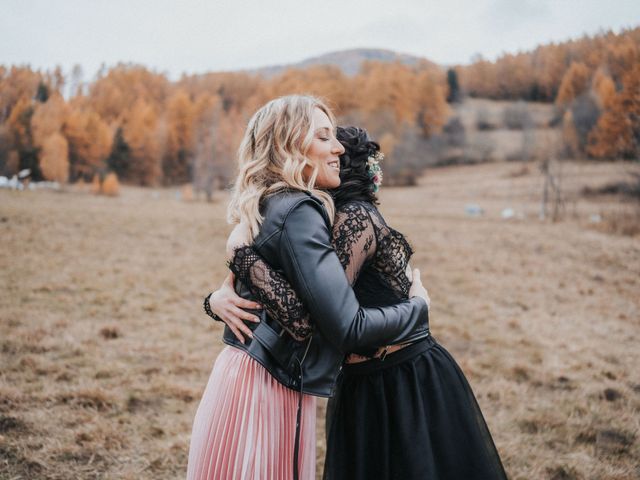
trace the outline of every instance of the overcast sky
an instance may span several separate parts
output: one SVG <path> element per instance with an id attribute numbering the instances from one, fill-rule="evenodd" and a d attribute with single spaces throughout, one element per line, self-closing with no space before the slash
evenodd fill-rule
<path id="1" fill-rule="evenodd" d="M 312 0 L 224 0 L 0 0 L 0 65 L 29 64 L 33 67 L 46 69 L 60 64 L 67 73 L 74 64 L 81 64 L 88 81 L 103 63 L 110 66 L 120 62 L 140 63 L 178 78 L 180 74 L 239 69 L 295 62 L 331 51 L 362 47 L 384 48 L 425 57 L 441 64 L 467 63 L 474 54 L 479 53 L 492 60 L 502 53 L 530 49 L 541 43 L 560 41 L 605 29 L 619 30 L 640 25 L 640 0 Z"/>

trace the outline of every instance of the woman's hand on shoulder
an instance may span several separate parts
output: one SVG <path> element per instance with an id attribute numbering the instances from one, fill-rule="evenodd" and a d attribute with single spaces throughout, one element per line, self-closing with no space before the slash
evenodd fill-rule
<path id="1" fill-rule="evenodd" d="M 243 298 L 237 295 L 234 288 L 234 276 L 231 272 L 225 280 L 220 288 L 212 293 L 209 298 L 209 302 L 211 309 L 230 329 L 241 343 L 245 343 L 245 337 L 253 338 L 252 332 L 244 321 L 259 323 L 260 319 L 253 314 L 242 309 L 262 309 L 261 305 L 257 303 Z"/>

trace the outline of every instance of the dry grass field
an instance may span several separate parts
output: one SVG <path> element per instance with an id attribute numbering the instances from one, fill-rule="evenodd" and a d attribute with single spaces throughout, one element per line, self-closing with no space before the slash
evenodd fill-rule
<path id="1" fill-rule="evenodd" d="M 184 479 L 192 418 L 217 353 L 221 350 L 220 330 L 201 310 L 201 297 L 220 283 L 225 273 L 224 244 L 230 228 L 224 221 L 224 194 L 213 203 L 179 201 L 174 191 L 124 187 L 119 197 L 109 198 L 78 191 L 0 191 L 0 479 Z M 615 196 L 584 197 L 579 193 L 584 186 L 597 187 L 623 178 L 625 170 L 640 171 L 639 165 L 570 163 L 563 166 L 567 205 L 565 219 L 555 223 L 537 218 L 542 179 L 535 164 L 497 163 L 429 170 L 416 188 L 382 188 L 382 209 L 391 225 L 407 234 L 417 253 L 413 259 L 432 298 L 432 333 L 459 361 L 476 394 L 511 479 L 640 479 L 640 237 L 620 234 L 620 223 L 638 222 L 638 207 Z M 318 413 L 318 464 L 321 471 L 324 432 L 321 407 Z M 464 213 L 466 204 L 479 204 L 485 213 L 475 218 Z M 500 217 L 506 206 L 515 210 L 512 219 Z M 596 213 L 603 221 L 593 222 Z"/>

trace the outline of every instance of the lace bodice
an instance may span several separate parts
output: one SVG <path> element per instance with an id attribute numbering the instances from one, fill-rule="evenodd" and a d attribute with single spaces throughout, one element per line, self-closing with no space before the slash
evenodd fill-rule
<path id="1" fill-rule="evenodd" d="M 413 250 L 402 234 L 388 226 L 377 208 L 371 202 L 353 201 L 342 205 L 337 209 L 332 232 L 332 244 L 361 306 L 370 307 L 390 305 L 408 297 L 411 282 L 406 273 L 407 266 Z M 313 327 L 308 312 L 296 293 L 283 275 L 269 266 L 251 246 L 242 246 L 236 250 L 229 266 L 238 279 L 244 283 L 262 304 L 272 318 L 276 319 L 285 330 L 298 340 L 303 340 L 311 334 Z"/>

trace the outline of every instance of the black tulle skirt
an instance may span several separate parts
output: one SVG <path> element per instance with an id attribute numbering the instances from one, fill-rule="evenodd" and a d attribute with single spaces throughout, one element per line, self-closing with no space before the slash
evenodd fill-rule
<path id="1" fill-rule="evenodd" d="M 432 338 L 428 338 L 387 356 L 385 360 L 373 360 L 357 364 L 345 365 L 335 400 L 331 402 L 324 476 L 325 480 L 415 479 L 436 480 L 490 480 L 507 478 L 498 453 L 474 395 L 462 371 L 450 354 Z"/>

